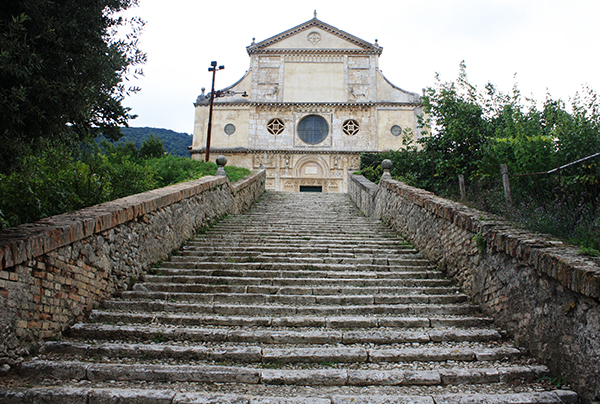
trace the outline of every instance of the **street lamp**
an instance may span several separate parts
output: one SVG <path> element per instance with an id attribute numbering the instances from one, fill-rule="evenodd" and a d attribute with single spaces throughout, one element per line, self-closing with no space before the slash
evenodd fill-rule
<path id="1" fill-rule="evenodd" d="M 207 140 L 205 157 L 205 161 L 208 162 L 209 161 L 212 126 L 212 119 L 214 98 L 221 97 L 232 96 L 240 93 L 244 97 L 248 97 L 247 91 L 239 92 L 229 90 L 215 91 L 215 81 L 216 71 L 222 70 L 225 68 L 224 65 L 218 66 L 216 61 L 212 61 L 211 65 L 208 69 L 209 72 L 213 72 L 212 85 L 210 96 L 208 127 L 207 132 Z"/>
<path id="2" fill-rule="evenodd" d="M 217 62 L 212 60 L 211 65 L 208 69 L 209 72 L 213 72 L 211 93 L 209 111 L 209 115 L 207 135 L 207 143 L 206 148 L 205 161 L 208 162 L 209 160 L 210 147 L 212 127 L 212 116 L 213 106 L 215 94 L 215 82 L 216 72 L 225 68 L 223 64 L 217 68 Z"/>

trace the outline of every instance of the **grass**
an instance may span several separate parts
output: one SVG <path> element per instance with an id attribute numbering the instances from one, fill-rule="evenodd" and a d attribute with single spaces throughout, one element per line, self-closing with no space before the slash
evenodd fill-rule
<path id="1" fill-rule="evenodd" d="M 568 380 L 563 376 L 560 377 L 556 376 L 545 376 L 538 379 L 537 382 L 545 382 L 559 389 L 560 389 L 564 386 L 568 386 L 569 384 Z"/>
<path id="2" fill-rule="evenodd" d="M 152 334 L 151 341 L 154 343 L 158 344 L 163 343 L 167 341 L 167 339 L 159 330 L 159 332 L 153 335 Z"/>
<path id="3" fill-rule="evenodd" d="M 578 252 L 579 254 L 592 257 L 600 257 L 600 251 L 599 251 L 596 249 L 588 247 L 583 247 L 578 250 Z"/>
<path id="4" fill-rule="evenodd" d="M 261 364 L 261 368 L 266 369 L 278 369 L 282 368 L 284 364 L 278 361 L 271 363 L 263 363 Z"/>

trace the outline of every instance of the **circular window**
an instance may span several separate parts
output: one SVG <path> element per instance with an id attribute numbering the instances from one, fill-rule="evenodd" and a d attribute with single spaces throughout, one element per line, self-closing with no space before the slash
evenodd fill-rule
<path id="1" fill-rule="evenodd" d="M 226 126 L 225 124 L 224 130 L 225 134 L 230 135 L 234 134 L 236 129 L 236 127 L 232 124 L 227 124 Z"/>
<path id="2" fill-rule="evenodd" d="M 327 138 L 329 129 L 328 125 L 324 118 L 320 116 L 316 115 L 309 115 L 302 119 L 298 125 L 298 135 L 302 141 L 308 144 L 314 145 L 323 142 Z"/>
<path id="3" fill-rule="evenodd" d="M 342 128 L 344 133 L 348 135 L 352 136 L 357 134 L 359 130 L 359 125 L 357 121 L 352 119 L 348 120 L 346 120 L 343 124 Z"/>
<path id="4" fill-rule="evenodd" d="M 284 124 L 282 120 L 278 118 L 277 118 L 270 120 L 267 126 L 267 130 L 270 134 L 274 135 L 278 135 L 283 132 L 284 128 Z"/>
<path id="5" fill-rule="evenodd" d="M 392 135 L 397 136 L 401 135 L 402 133 L 402 129 L 399 125 L 395 125 L 391 127 L 391 131 Z"/>

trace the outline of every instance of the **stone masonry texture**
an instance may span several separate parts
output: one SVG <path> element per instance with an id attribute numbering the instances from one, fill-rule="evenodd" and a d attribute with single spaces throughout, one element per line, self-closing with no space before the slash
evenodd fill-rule
<path id="1" fill-rule="evenodd" d="M 361 210 L 382 220 L 407 239 L 429 259 L 437 263 L 438 267 L 460 284 L 461 288 L 517 342 L 548 365 L 554 375 L 565 377 L 577 391 L 585 402 L 600 401 L 600 269 L 598 262 L 578 254 L 576 248 L 540 235 L 517 229 L 497 217 L 439 197 L 434 194 L 394 180 L 382 179 L 377 187 L 361 176 L 351 175 L 348 192 Z"/>
<path id="2" fill-rule="evenodd" d="M 117 292 L 130 289 L 140 275 L 149 269 L 152 264 L 164 259 L 197 231 L 227 214 L 239 214 L 248 208 L 264 191 L 266 171 L 262 170 L 248 178 L 230 185 L 226 177 L 208 177 L 131 196 L 81 210 L 52 217 L 6 230 L 0 233 L 0 367 L 5 370 L 20 361 L 22 356 L 35 352 L 41 340 L 56 337 L 88 312 L 101 301 Z"/>

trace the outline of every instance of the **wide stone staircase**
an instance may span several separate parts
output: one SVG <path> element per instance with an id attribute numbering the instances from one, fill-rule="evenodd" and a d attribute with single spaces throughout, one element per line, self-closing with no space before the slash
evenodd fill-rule
<path id="1" fill-rule="evenodd" d="M 74 325 L 62 340 L 48 341 L 36 357 L 22 364 L 19 375 L 6 379 L 0 393 L 1 403 L 248 403 L 349 403 L 578 403 L 577 394 L 552 385 L 547 369 L 526 356 L 518 347 L 513 346 L 460 290 L 404 240 L 382 224 L 361 214 L 346 194 L 288 193 L 267 192 L 249 213 L 228 218 L 191 240 L 168 260 L 157 265 L 128 291 L 105 302 L 92 312 L 87 322 Z"/>

